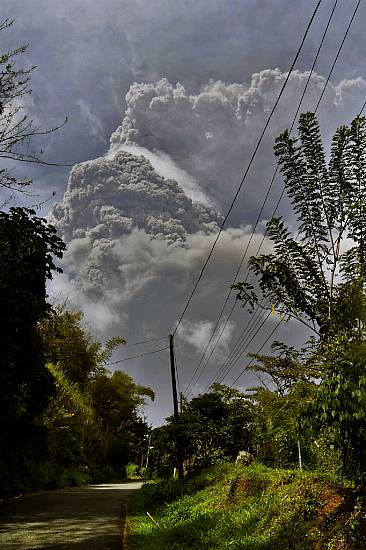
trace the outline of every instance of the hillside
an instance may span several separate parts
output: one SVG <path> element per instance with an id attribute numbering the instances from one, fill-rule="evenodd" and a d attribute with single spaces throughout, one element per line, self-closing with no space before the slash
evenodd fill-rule
<path id="1" fill-rule="evenodd" d="M 195 477 L 183 482 L 173 480 L 147 484 L 135 495 L 130 507 L 130 549 L 148 550 L 177 549 L 181 550 L 228 549 L 248 550 L 283 549 L 333 549 L 360 549 L 366 547 L 365 502 L 356 489 L 321 474 L 289 470 L 271 469 L 257 463 L 247 467 L 224 464 L 204 471 Z"/>

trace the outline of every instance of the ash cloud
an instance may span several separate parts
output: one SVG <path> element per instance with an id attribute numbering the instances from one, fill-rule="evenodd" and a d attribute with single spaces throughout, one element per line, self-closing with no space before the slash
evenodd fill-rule
<path id="1" fill-rule="evenodd" d="M 211 81 L 196 94 L 189 94 L 181 83 L 173 84 L 166 79 L 162 79 L 156 83 L 134 83 L 126 96 L 127 107 L 122 123 L 111 136 L 111 150 L 124 146 L 139 146 L 152 151 L 162 151 L 170 156 L 176 164 L 198 182 L 205 193 L 222 209 L 226 209 L 245 169 L 259 136 L 287 75 L 278 69 L 268 69 L 253 74 L 249 83 L 237 83 L 229 84 L 219 81 Z M 272 146 L 274 138 L 290 124 L 309 73 L 297 71 L 292 74 L 253 168 L 254 176 L 250 173 L 248 184 L 257 190 L 246 189 L 239 200 L 242 219 L 243 213 L 249 215 L 269 181 L 274 164 Z M 338 85 L 328 85 L 323 101 L 320 117 L 326 139 L 345 118 L 355 116 L 355 105 L 361 106 L 366 89 L 366 82 L 361 78 L 342 80 Z M 325 77 L 313 73 L 302 110 L 313 110 L 319 96 L 325 84 Z"/>
<path id="2" fill-rule="evenodd" d="M 120 333 L 130 342 L 168 334 L 174 325 L 189 294 L 216 236 L 222 218 L 215 208 L 191 200 L 179 184 L 158 174 L 146 158 L 122 151 L 76 165 L 71 172 L 66 193 L 62 201 L 54 206 L 51 220 L 68 243 L 64 264 L 65 273 L 54 278 L 52 291 L 61 298 L 68 295 L 70 301 L 84 312 L 87 323 L 104 339 Z M 223 293 L 227 291 L 252 230 L 250 225 L 225 229 L 215 251 L 215 261 L 208 265 L 203 281 L 176 337 L 182 386 L 187 382 L 198 356 L 203 352 L 213 321 L 222 305 Z M 152 421 L 158 422 L 170 413 L 168 356 L 163 352 L 148 358 L 120 364 L 137 380 L 153 386 L 157 391 L 159 405 L 149 405 L 146 410 Z M 236 329 L 241 325 L 244 313 L 239 310 L 237 317 L 228 324 L 214 357 L 216 361 L 223 360 Z M 256 250 L 263 236 L 258 232 L 253 238 L 249 253 Z M 203 385 L 195 385 L 194 392 L 203 390 Z M 127 356 L 123 348 L 116 358 Z M 213 373 L 208 370 L 201 384 Z M 142 352 L 154 349 L 153 345 L 145 348 Z M 269 244 L 265 242 L 263 250 L 268 250 Z"/>
<path id="3" fill-rule="evenodd" d="M 88 302 L 87 310 L 93 312 L 92 304 L 101 304 L 101 322 L 98 327 L 105 331 L 108 324 L 117 321 L 125 325 L 140 298 L 150 292 L 154 303 L 154 292 L 158 300 L 163 287 L 165 298 L 169 297 L 163 307 L 166 311 L 164 321 L 167 327 L 173 323 L 196 274 L 206 257 L 216 235 L 222 218 L 215 208 L 191 200 L 176 181 L 160 176 L 145 157 L 138 157 L 124 151 L 120 151 L 113 156 L 101 158 L 76 165 L 71 172 L 67 190 L 62 201 L 54 206 L 50 220 L 57 228 L 68 244 L 65 260 L 66 270 L 74 300 Z M 225 230 L 217 249 L 215 268 L 202 290 L 206 297 L 219 292 L 220 286 L 229 283 L 231 273 L 238 260 L 250 233 L 250 227 L 238 227 Z M 65 291 L 68 285 L 64 276 L 59 278 L 58 289 Z M 254 237 L 252 247 L 258 246 L 260 235 Z M 203 315 L 210 315 L 210 306 L 206 312 L 202 309 Z M 98 315 L 92 320 L 98 326 Z M 146 323 L 152 322 L 147 316 Z"/>
<path id="4" fill-rule="evenodd" d="M 225 211 L 243 167 L 247 161 L 285 77 L 279 70 L 267 70 L 253 75 L 250 84 L 228 84 L 211 81 L 197 94 L 189 94 L 181 84 L 172 85 L 166 78 L 154 84 L 133 84 L 126 97 L 127 108 L 122 123 L 112 135 L 109 149 L 102 157 L 74 165 L 63 200 L 54 206 L 51 219 L 68 244 L 65 260 L 65 273 L 54 281 L 54 290 L 70 296 L 71 301 L 83 310 L 90 325 L 105 338 L 118 333 L 132 341 L 168 334 L 176 322 L 213 243 L 222 220 L 220 210 Z M 183 382 L 187 381 L 203 350 L 250 236 L 253 223 L 274 165 L 271 153 L 273 138 L 288 125 L 289 115 L 305 84 L 308 74 L 297 71 L 294 74 L 244 193 L 239 202 L 236 216 L 230 218 L 177 336 Z M 324 97 L 322 115 L 326 120 L 326 136 L 349 112 L 348 104 L 355 105 L 366 89 L 365 80 L 358 78 L 343 81 L 337 86 L 330 86 Z M 151 383 L 159 390 L 161 410 L 168 410 L 167 379 L 162 375 L 160 357 L 152 356 L 148 363 L 153 373 L 150 381 L 144 361 L 128 364 L 128 371 L 143 383 Z M 228 349 L 248 320 L 248 314 L 239 308 L 235 313 L 213 357 L 213 363 L 223 360 Z M 304 109 L 313 106 L 324 84 L 323 76 L 313 75 Z M 248 251 L 248 257 L 256 252 L 262 237 L 264 219 L 257 229 Z M 212 375 L 212 366 L 194 389 L 199 393 Z M 298 329 L 283 327 L 284 337 L 299 338 Z M 254 351 L 260 344 L 260 333 L 250 348 Z M 266 239 L 262 251 L 270 251 L 270 244 Z M 269 207 L 263 217 L 271 214 Z"/>

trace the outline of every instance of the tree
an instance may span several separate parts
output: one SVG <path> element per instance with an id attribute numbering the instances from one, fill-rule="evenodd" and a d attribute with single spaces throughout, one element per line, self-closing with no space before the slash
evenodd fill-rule
<path id="1" fill-rule="evenodd" d="M 236 284 L 238 298 L 253 307 L 272 308 L 288 318 L 296 318 L 314 332 L 318 338 L 318 349 L 314 358 L 325 382 L 320 387 L 319 397 L 324 425 L 335 425 L 335 418 L 339 421 L 337 429 L 348 429 L 342 421 L 345 417 L 347 401 L 351 402 L 362 387 L 366 364 L 362 350 L 365 337 L 366 305 L 365 284 L 366 232 L 366 122 L 364 117 L 357 116 L 350 125 L 338 128 L 332 141 L 330 159 L 327 164 L 316 116 L 312 113 L 304 113 L 299 118 L 299 139 L 291 138 L 287 130 L 276 139 L 275 150 L 284 177 L 286 191 L 291 202 L 298 226 L 297 238 L 293 237 L 281 217 L 271 218 L 266 227 L 274 248 L 274 253 L 250 258 L 249 265 L 259 280 L 259 292 L 246 282 Z M 364 401 L 358 399 L 358 409 L 352 413 L 353 425 L 349 424 L 347 435 L 348 453 L 343 455 L 345 469 L 351 462 L 360 473 L 359 479 L 366 476 L 365 460 L 359 449 L 366 446 L 366 434 L 360 426 L 366 414 Z M 339 380 L 342 380 L 342 400 L 339 399 Z"/>
<path id="2" fill-rule="evenodd" d="M 266 375 L 277 394 L 281 396 L 285 396 L 290 392 L 294 385 L 300 382 L 311 383 L 316 379 L 321 377 L 321 373 L 318 367 L 314 364 L 312 353 L 314 349 L 314 341 L 310 340 L 308 345 L 299 350 L 280 342 L 276 341 L 272 343 L 272 351 L 278 354 L 270 356 L 252 353 L 248 355 L 255 359 L 258 363 L 250 367 L 252 371 L 256 372 L 266 388 L 266 385 L 261 377 L 262 374 Z"/>
<path id="3" fill-rule="evenodd" d="M 49 313 L 49 306 L 46 299 L 46 280 L 52 278 L 53 271 L 60 271 L 54 262 L 54 256 L 60 258 L 65 247 L 64 243 L 56 234 L 56 230 L 43 219 L 36 217 L 34 211 L 22 208 L 12 208 L 8 213 L 0 212 L 0 256 L 1 260 L 0 281 L 0 350 L 0 466 L 3 475 L 2 480 L 9 479 L 5 484 L 1 482 L 0 491 L 11 491 L 12 484 L 24 474 L 25 463 L 33 458 L 35 462 L 43 450 L 44 440 L 44 431 L 39 422 L 39 418 L 55 391 L 53 377 L 47 369 L 38 330 L 38 323 Z"/>
<path id="4" fill-rule="evenodd" d="M 121 371 L 110 372 L 105 369 L 101 369 L 91 380 L 88 387 L 94 407 L 102 429 L 108 439 L 105 460 L 114 467 L 121 467 L 132 461 L 136 461 L 140 453 L 140 448 L 148 431 L 148 426 L 145 420 L 141 415 L 141 408 L 145 403 L 145 396 L 154 401 L 155 395 L 151 388 L 136 384 L 128 374 Z"/>
<path id="5" fill-rule="evenodd" d="M 45 130 L 35 126 L 33 120 L 26 114 L 23 103 L 26 96 L 32 93 L 30 85 L 31 74 L 35 67 L 23 68 L 18 68 L 16 64 L 16 58 L 27 50 L 27 44 L 14 50 L 0 55 L 0 158 L 23 162 L 52 165 L 58 165 L 42 159 L 42 150 L 38 153 L 30 149 L 30 142 L 32 138 L 49 134 L 59 129 L 62 125 Z M 30 185 L 31 181 L 27 179 L 16 179 L 8 168 L 0 168 L 0 186 L 8 189 L 22 191 L 25 187 Z M 7 19 L 0 23 L 0 31 L 4 31 L 13 25 L 14 21 Z"/>
<path id="6" fill-rule="evenodd" d="M 135 384 L 131 377 L 122 371 L 109 372 L 104 365 L 118 346 L 126 343 L 125 339 L 118 337 L 112 338 L 103 346 L 82 323 L 82 312 L 69 310 L 64 305 L 53 307 L 52 312 L 38 325 L 48 363 L 47 367 L 54 379 L 57 389 L 56 395 L 43 415 L 43 422 L 48 430 L 48 440 L 51 459 L 66 467 L 82 465 L 100 471 L 107 467 L 121 468 L 131 460 L 135 459 L 148 428 L 140 410 L 146 396 L 154 399 L 154 392 L 149 388 Z"/>
<path id="7" fill-rule="evenodd" d="M 319 127 L 314 114 L 306 113 L 300 116 L 299 129 L 300 144 L 286 131 L 276 139 L 275 151 L 284 176 L 286 190 L 292 204 L 298 225 L 298 237 L 294 239 L 281 217 L 272 218 L 267 225 L 268 234 L 274 245 L 274 253 L 250 258 L 249 266 L 258 277 L 262 297 L 266 299 L 280 312 L 289 317 L 294 317 L 323 337 L 339 331 L 340 325 L 349 334 L 357 335 L 363 315 L 365 264 L 366 180 L 366 138 L 364 117 L 356 117 L 349 128 L 344 126 L 340 127 L 333 138 L 329 165 L 327 165 L 321 140 Z M 235 287 L 239 292 L 239 299 L 260 303 L 250 284 L 238 283 Z M 344 248 L 345 242 L 352 243 L 349 249 Z"/>
<path id="8" fill-rule="evenodd" d="M 235 458 L 239 450 L 251 448 L 252 409 L 247 397 L 236 390 L 220 384 L 213 384 L 210 392 L 199 395 L 186 404 L 182 412 L 177 419 L 173 417 L 167 418 L 167 427 L 171 448 L 171 456 L 175 456 L 175 450 L 177 443 L 182 450 L 186 468 L 190 471 L 202 467 L 214 464 L 226 458 Z"/>
<path id="9" fill-rule="evenodd" d="M 37 329 L 39 322 L 49 313 L 49 306 L 46 299 L 46 280 L 52 278 L 52 271 L 61 271 L 54 263 L 54 256 L 61 258 L 65 246 L 63 242 L 56 234 L 56 230 L 43 219 L 36 217 L 33 210 L 12 207 L 8 213 L 0 212 L 0 254 L 2 266 L 0 273 L 0 322 L 1 326 L 0 341 L 1 345 L 0 370 L 1 389 L 0 412 L 2 427 L 8 431 L 10 418 L 13 423 L 16 418 L 33 418 L 43 410 L 52 391 L 52 379 L 45 366 L 43 352 Z"/>
<path id="10" fill-rule="evenodd" d="M 273 466 L 290 467 L 298 463 L 299 458 L 298 454 L 300 446 L 303 460 L 309 465 L 311 450 L 311 442 L 307 432 L 301 424 L 301 416 L 303 412 L 315 399 L 316 389 L 315 378 L 319 377 L 319 370 L 312 365 L 312 357 L 309 351 L 313 349 L 313 343 L 298 351 L 291 347 L 279 342 L 273 342 L 272 349 L 276 355 L 249 354 L 258 362 L 250 367 L 258 376 L 262 382 L 262 386 L 250 388 L 254 417 L 254 430 L 253 443 L 258 457 L 266 463 Z"/>
<path id="11" fill-rule="evenodd" d="M 125 339 L 118 337 L 110 338 L 104 348 L 82 324 L 83 314 L 79 311 L 68 310 L 65 305 L 55 305 L 51 314 L 46 317 L 39 326 L 39 331 L 44 347 L 46 360 L 62 370 L 70 381 L 78 384 L 83 387 L 88 381 L 109 358 L 117 347 L 126 343 Z"/>

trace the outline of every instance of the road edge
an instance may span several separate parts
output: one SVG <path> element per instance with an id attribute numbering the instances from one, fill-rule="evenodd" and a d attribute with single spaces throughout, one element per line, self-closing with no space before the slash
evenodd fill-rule
<path id="1" fill-rule="evenodd" d="M 128 539 L 129 538 L 129 534 L 128 513 L 128 509 L 127 504 L 123 504 L 122 507 L 121 526 L 122 548 L 124 550 L 130 550 Z"/>

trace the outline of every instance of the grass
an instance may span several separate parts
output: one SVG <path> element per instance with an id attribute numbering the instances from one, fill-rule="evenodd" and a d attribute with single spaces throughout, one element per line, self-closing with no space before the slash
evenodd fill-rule
<path id="1" fill-rule="evenodd" d="M 336 486 L 335 481 L 324 474 L 284 470 L 271 469 L 257 463 L 246 467 L 225 464 L 204 471 L 197 476 L 183 482 L 172 480 L 146 484 L 133 498 L 130 508 L 130 547 L 136 550 L 214 550 L 228 549 L 232 550 L 315 549 L 323 550 L 358 549 L 366 548 L 365 509 L 363 498 L 353 488 Z"/>

